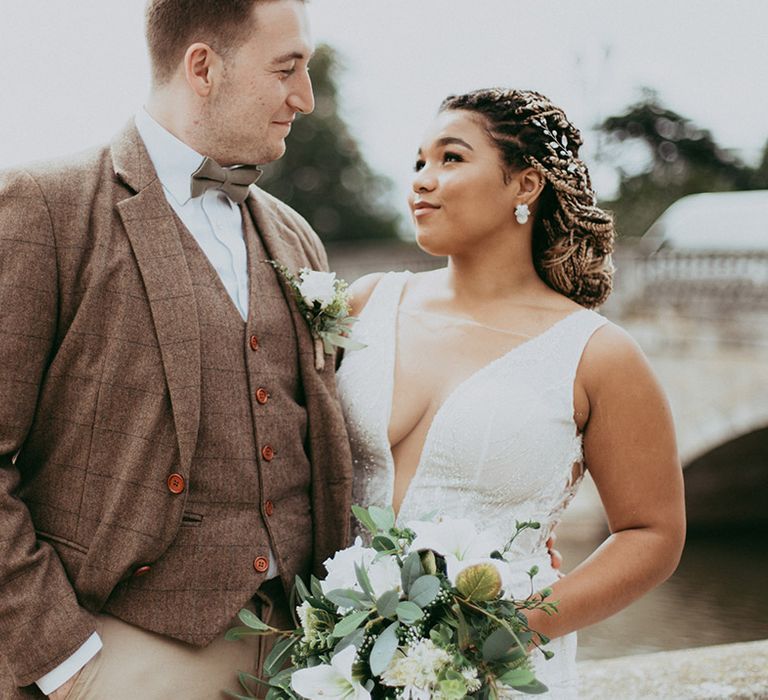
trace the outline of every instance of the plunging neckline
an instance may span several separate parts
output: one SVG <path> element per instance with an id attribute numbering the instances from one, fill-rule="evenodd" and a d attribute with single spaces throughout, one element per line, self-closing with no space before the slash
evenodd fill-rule
<path id="1" fill-rule="evenodd" d="M 468 385 L 523 349 L 544 338 L 567 321 L 580 314 L 590 312 L 583 308 L 573 311 L 556 321 L 539 334 L 528 338 L 479 368 L 471 372 L 450 391 L 434 413 L 426 432 L 415 470 L 405 489 L 399 507 L 395 509 L 393 501 L 396 472 L 396 467 L 389 437 L 389 430 L 393 409 L 398 347 L 398 329 L 401 303 L 407 281 L 413 273 L 405 272 L 402 286 L 396 298 L 396 305 L 393 317 L 392 341 L 389 348 L 389 384 L 385 394 L 388 398 L 387 411 L 383 423 L 384 435 L 382 444 L 386 445 L 387 469 L 389 478 L 388 489 L 388 502 L 398 518 L 409 498 L 413 486 L 423 469 L 423 465 L 430 448 L 436 424 L 445 412 L 445 408 L 461 390 L 465 390 Z"/>

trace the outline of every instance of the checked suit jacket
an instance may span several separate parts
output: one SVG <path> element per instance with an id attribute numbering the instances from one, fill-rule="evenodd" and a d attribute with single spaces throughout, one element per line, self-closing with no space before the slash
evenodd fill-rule
<path id="1" fill-rule="evenodd" d="M 71 160 L 0 173 L 0 693 L 33 683 L 72 654 L 95 630 L 93 614 L 101 609 L 113 590 L 139 563 L 156 561 L 175 539 L 184 513 L 184 497 L 168 492 L 168 474 L 187 473 L 194 454 L 200 414 L 200 333 L 192 284 L 174 216 L 139 134 L 132 123 L 108 146 Z M 321 574 L 323 560 L 347 544 L 351 485 L 351 459 L 330 358 L 323 370 L 315 370 L 313 342 L 306 323 L 292 303 L 291 316 L 298 342 L 299 368 L 308 418 L 307 453 L 311 464 L 312 570 Z M 245 202 L 269 256 L 290 268 L 328 269 L 322 244 L 306 222 L 290 208 L 255 187 Z M 130 413 L 142 411 L 142 394 L 125 385 L 124 377 L 136 371 L 135 362 L 146 363 L 146 372 L 164 377 L 170 409 L 141 441 L 121 441 L 118 427 Z"/>

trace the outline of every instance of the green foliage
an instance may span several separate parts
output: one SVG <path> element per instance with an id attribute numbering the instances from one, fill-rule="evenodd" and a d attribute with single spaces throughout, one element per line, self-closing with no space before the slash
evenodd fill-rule
<path id="1" fill-rule="evenodd" d="M 340 116 L 335 82 L 340 65 L 332 48 L 321 44 L 313 58 L 310 71 L 317 105 L 310 115 L 298 115 L 287 141 L 287 152 L 282 158 L 265 167 L 259 186 L 285 202 L 302 214 L 325 241 L 356 239 L 384 239 L 397 237 L 397 215 L 388 207 L 386 199 L 392 185 L 384 178 L 374 173 L 365 162 L 354 139 Z"/>
<path id="2" fill-rule="evenodd" d="M 654 91 L 646 91 L 641 101 L 631 106 L 623 114 L 606 118 L 600 128 L 614 144 L 643 144 L 648 154 L 648 166 L 639 173 L 628 173 L 619 166 L 620 178 L 618 196 L 612 200 L 602 201 L 601 205 L 615 213 L 618 233 L 624 237 L 641 236 L 667 207 L 681 197 L 694 193 L 768 188 L 768 144 L 761 164 L 756 170 L 744 164 L 731 154 L 718 146 L 710 132 L 695 125 L 692 121 L 663 105 Z M 619 159 L 622 150 L 618 148 Z"/>

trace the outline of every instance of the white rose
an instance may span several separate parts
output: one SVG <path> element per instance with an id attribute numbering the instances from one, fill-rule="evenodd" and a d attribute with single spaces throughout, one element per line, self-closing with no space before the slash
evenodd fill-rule
<path id="1" fill-rule="evenodd" d="M 327 572 L 326 578 L 320 583 L 324 593 L 340 588 L 351 589 L 362 592 L 357 580 L 355 569 L 355 564 L 364 568 L 367 572 L 376 599 L 389 590 L 400 590 L 401 586 L 400 568 L 394 558 L 389 556 L 376 558 L 378 553 L 371 548 L 363 546 L 361 538 L 357 537 L 353 545 L 334 554 L 334 556 L 324 562 Z"/>
<path id="2" fill-rule="evenodd" d="M 333 302 L 336 292 L 335 288 L 336 274 L 329 272 L 321 272 L 303 268 L 300 272 L 300 276 L 299 291 L 306 303 L 311 306 L 316 302 L 321 303 L 321 308 L 325 308 Z"/>

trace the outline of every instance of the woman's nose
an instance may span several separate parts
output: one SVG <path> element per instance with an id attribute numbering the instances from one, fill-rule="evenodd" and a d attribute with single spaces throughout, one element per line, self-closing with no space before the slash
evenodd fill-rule
<path id="1" fill-rule="evenodd" d="M 419 192 L 430 191 L 434 190 L 436 183 L 436 179 L 426 166 L 417 172 L 413 180 L 413 191 L 417 193 Z"/>

